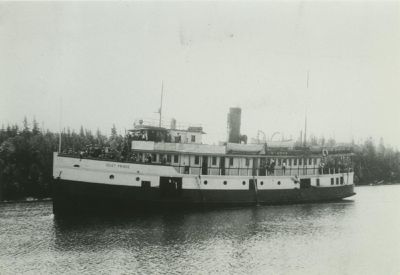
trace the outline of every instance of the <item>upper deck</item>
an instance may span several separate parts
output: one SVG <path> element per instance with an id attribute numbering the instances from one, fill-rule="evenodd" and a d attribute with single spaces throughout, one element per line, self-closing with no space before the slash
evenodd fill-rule
<path id="1" fill-rule="evenodd" d="M 177 124 L 176 120 L 172 120 L 169 127 L 164 123 L 154 121 L 136 120 L 133 129 L 129 130 L 124 147 L 121 152 L 111 151 L 105 148 L 87 151 L 79 157 L 112 160 L 125 162 L 140 163 L 151 165 L 164 165 L 173 166 L 179 173 L 199 175 L 226 175 L 239 176 L 244 175 L 248 176 L 277 175 L 308 175 L 326 173 L 337 173 L 348 171 L 352 166 L 351 156 L 353 155 L 351 147 L 345 146 L 326 147 L 314 146 L 304 146 L 296 147 L 294 142 L 263 142 L 247 144 L 247 136 L 240 134 L 240 108 L 232 108 L 228 118 L 228 142 L 222 142 L 217 145 L 203 144 L 202 137 L 205 133 L 200 125 Z"/>

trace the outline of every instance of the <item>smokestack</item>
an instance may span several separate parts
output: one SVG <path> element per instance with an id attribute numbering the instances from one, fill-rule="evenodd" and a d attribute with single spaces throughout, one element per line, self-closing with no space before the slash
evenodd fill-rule
<path id="1" fill-rule="evenodd" d="M 176 119 L 172 118 L 171 121 L 170 125 L 170 129 L 174 129 L 172 130 L 176 129 Z"/>
<path id="2" fill-rule="evenodd" d="M 227 119 L 228 140 L 228 142 L 233 143 L 240 143 L 240 137 L 241 117 L 241 108 L 235 107 L 237 108 L 230 108 Z"/>

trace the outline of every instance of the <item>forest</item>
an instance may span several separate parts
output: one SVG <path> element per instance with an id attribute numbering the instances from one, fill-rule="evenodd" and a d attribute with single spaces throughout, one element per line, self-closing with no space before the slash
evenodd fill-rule
<path id="1" fill-rule="evenodd" d="M 51 198 L 51 192 L 53 152 L 58 151 L 59 134 L 39 128 L 37 121 L 33 120 L 30 124 L 26 117 L 21 128 L 17 124 L 4 126 L 0 130 L 0 200 L 16 200 L 28 198 Z M 396 183 L 400 182 L 400 152 L 384 144 L 382 138 L 377 145 L 372 139 L 368 139 L 362 144 L 351 143 L 354 152 L 353 163 L 355 174 L 355 183 L 359 185 L 377 182 Z M 95 134 L 81 126 L 79 132 L 66 128 L 62 134 L 62 148 L 70 148 L 76 152 L 83 150 L 89 145 L 102 147 L 106 146 L 117 151 L 124 146 L 124 137 L 118 133 L 114 125 L 111 129 L 111 135 L 107 136 L 97 130 Z M 331 139 L 326 142 L 324 138 L 311 137 L 307 145 L 334 146 L 336 141 Z"/>

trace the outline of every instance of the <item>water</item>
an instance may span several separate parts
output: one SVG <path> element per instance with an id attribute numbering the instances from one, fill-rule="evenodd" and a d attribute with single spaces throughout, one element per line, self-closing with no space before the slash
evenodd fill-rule
<path id="1" fill-rule="evenodd" d="M 165 214 L 137 217 L 101 218 L 88 218 L 71 221 L 56 221 L 53 216 L 50 202 L 0 204 L 0 274 L 18 274 L 22 273 L 39 274 L 58 273 L 79 274 L 118 274 L 122 273 L 151 274 L 312 274 L 400 274 L 400 185 L 393 186 L 365 187 L 356 188 L 357 195 L 351 199 L 336 203 L 281 206 L 268 206 Z"/>

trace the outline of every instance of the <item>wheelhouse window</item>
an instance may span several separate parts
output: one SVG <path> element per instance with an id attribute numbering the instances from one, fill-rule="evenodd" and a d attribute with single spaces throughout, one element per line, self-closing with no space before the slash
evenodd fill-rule
<path id="1" fill-rule="evenodd" d="M 311 165 L 312 163 L 312 158 L 309 158 L 309 163 L 307 164 Z"/>
<path id="2" fill-rule="evenodd" d="M 233 157 L 230 157 L 229 160 L 229 165 L 232 166 L 233 166 Z"/>
<path id="3" fill-rule="evenodd" d="M 179 161 L 179 156 L 178 155 L 174 155 L 174 163 L 178 163 Z"/>
<path id="4" fill-rule="evenodd" d="M 299 161 L 299 165 L 302 165 L 302 158 L 300 158 Z"/>
<path id="5" fill-rule="evenodd" d="M 246 158 L 245 161 L 245 165 L 248 166 L 249 166 L 249 158 Z"/>
<path id="6" fill-rule="evenodd" d="M 197 166 L 198 165 L 200 161 L 199 160 L 199 156 L 195 156 L 195 158 L 194 162 Z"/>
<path id="7" fill-rule="evenodd" d="M 170 163 L 171 161 L 171 155 L 169 154 L 165 155 L 167 156 L 167 162 Z"/>
<path id="8" fill-rule="evenodd" d="M 214 157 L 212 157 L 212 165 L 216 165 L 217 163 L 217 159 L 214 155 Z"/>
<path id="9" fill-rule="evenodd" d="M 196 140 L 196 136 L 195 135 L 191 135 L 191 142 L 195 142 Z"/>
<path id="10" fill-rule="evenodd" d="M 293 165 L 295 165 L 296 167 L 297 163 L 297 159 L 293 159 Z"/>

